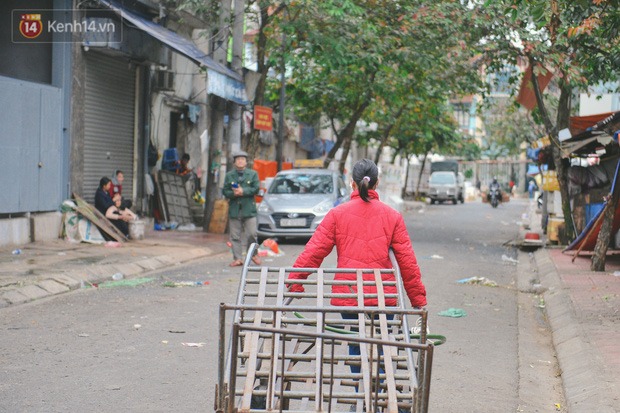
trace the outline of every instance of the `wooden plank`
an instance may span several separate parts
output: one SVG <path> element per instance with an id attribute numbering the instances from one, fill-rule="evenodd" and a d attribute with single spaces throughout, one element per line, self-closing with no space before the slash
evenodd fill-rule
<path id="1" fill-rule="evenodd" d="M 346 373 L 349 368 L 345 363 L 344 359 L 341 359 L 336 362 L 337 368 L 334 372 L 334 380 L 330 383 L 333 387 L 333 393 L 339 392 L 343 383 L 343 378 L 335 377 L 338 372 Z M 341 348 L 341 354 L 348 354 L 348 344 L 346 340 L 342 340 L 339 345 Z M 338 398 L 334 397 L 331 400 L 331 405 L 327 407 L 333 411 L 337 411 Z M 333 370 L 334 367 L 333 360 L 330 359 L 330 365 Z M 343 327 L 348 331 L 350 330 L 350 326 Z M 335 359 L 337 359 L 339 355 L 335 354 Z M 332 345 L 336 345 L 334 342 Z"/>
<path id="2" fill-rule="evenodd" d="M 286 372 L 290 372 L 294 368 L 295 364 L 291 359 L 292 358 L 287 358 L 285 353 L 283 351 L 282 358 L 285 365 L 284 367 Z M 299 350 L 302 343 L 300 342 L 298 338 L 294 338 L 290 340 L 291 347 L 293 345 L 293 354 L 297 354 Z M 280 407 L 284 400 L 280 400 L 276 406 L 276 410 L 280 409 Z M 298 330 L 303 330 L 303 326 L 299 323 L 296 328 Z M 314 378 L 310 378 L 309 380 L 311 387 L 314 382 Z M 307 405 L 308 398 L 304 398 L 306 399 L 302 399 L 302 405 L 304 400 Z M 280 387 L 274 391 L 278 392 L 280 391 Z"/>
<path id="3" fill-rule="evenodd" d="M 300 410 L 301 411 L 306 411 L 308 410 L 308 406 L 309 398 L 307 397 L 303 397 L 301 401 Z M 314 379 L 309 377 L 306 381 L 305 385 L 306 385 L 305 389 L 312 389 L 313 386 L 314 388 Z"/>
<path id="4" fill-rule="evenodd" d="M 317 337 L 315 350 L 316 358 L 316 363 L 315 367 L 316 371 L 317 386 L 315 388 L 315 407 L 317 412 L 322 411 L 323 375 L 323 355 L 324 357 L 323 339 Z M 319 268 L 317 272 L 317 286 L 316 309 L 323 308 L 324 304 L 323 302 L 324 298 L 324 276 L 323 269 Z M 324 333 L 324 314 L 321 312 L 317 312 L 316 333 Z"/>
<path id="5" fill-rule="evenodd" d="M 61 223 L 59 230 L 59 234 L 58 238 L 60 239 L 64 238 L 63 235 L 65 232 L 65 228 L 66 212 L 64 212 L 62 216 Z"/>
<path id="6" fill-rule="evenodd" d="M 245 341 L 250 343 L 247 350 L 249 357 L 247 361 L 247 369 L 245 386 L 240 408 L 240 411 L 249 410 L 251 406 L 251 402 L 256 374 L 258 345 L 259 343 L 259 333 L 255 331 L 249 333 L 249 338 Z M 267 283 L 268 267 L 262 267 L 260 275 L 258 300 L 256 305 L 261 306 L 265 304 L 265 296 Z M 253 326 L 257 327 L 261 325 L 262 311 L 255 311 Z M 232 357 L 236 357 L 236 355 L 232 355 Z"/>
<path id="7" fill-rule="evenodd" d="M 117 241 L 122 243 L 128 240 L 123 233 L 110 222 L 101 212 L 74 193 L 73 196 L 77 205 L 76 211 L 88 219 L 100 229 Z"/>
<path id="8" fill-rule="evenodd" d="M 165 202 L 163 198 L 162 188 L 159 181 L 157 174 L 152 174 L 152 178 L 153 178 L 156 189 L 159 208 L 161 215 L 160 219 L 163 218 L 164 222 L 168 222 L 168 218 L 166 208 Z"/>
<path id="9" fill-rule="evenodd" d="M 370 410 L 371 403 L 371 399 L 370 397 L 372 384 L 370 375 L 371 369 L 369 362 L 368 347 L 366 343 L 359 343 L 360 345 L 361 365 L 362 383 L 364 394 L 364 398 L 366 405 L 366 410 Z M 364 307 L 363 275 L 360 269 L 357 272 L 357 297 L 359 307 Z M 366 329 L 364 313 L 358 313 L 358 322 L 359 338 L 366 338 Z M 361 411 L 359 408 L 357 411 Z"/>
<path id="10" fill-rule="evenodd" d="M 277 379 L 278 371 L 277 366 L 278 354 L 280 346 L 280 334 L 275 334 L 273 340 L 273 349 L 274 359 L 270 367 L 270 377 L 267 392 L 267 402 L 266 407 L 269 409 L 275 409 L 275 391 L 279 388 Z M 278 279 L 278 286 L 276 302 L 276 306 L 280 307 L 283 306 L 283 298 L 286 287 L 285 282 L 286 275 L 285 268 L 280 268 Z M 274 328 L 280 329 L 282 325 L 282 311 L 277 311 L 275 315 L 274 324 Z M 282 363 L 284 363 L 284 356 L 282 359 Z M 284 378 L 280 378 L 282 381 Z"/>
<path id="11" fill-rule="evenodd" d="M 388 412 L 393 413 L 398 413 L 397 397 L 392 360 L 392 347 L 386 346 L 383 352 L 385 375 L 385 383 L 387 384 L 388 406 Z M 378 307 L 381 309 L 385 309 L 385 297 L 380 270 L 376 269 L 374 273 L 378 297 Z M 381 340 L 390 341 L 389 333 L 386 314 L 379 314 Z"/>

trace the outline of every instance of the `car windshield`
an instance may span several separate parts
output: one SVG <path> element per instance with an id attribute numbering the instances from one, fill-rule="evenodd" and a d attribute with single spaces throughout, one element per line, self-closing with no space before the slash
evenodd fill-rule
<path id="1" fill-rule="evenodd" d="M 455 183 L 455 179 L 454 174 L 450 173 L 436 173 L 431 175 L 431 183 L 434 184 L 453 184 Z"/>
<path id="2" fill-rule="evenodd" d="M 333 184 L 331 175 L 309 174 L 283 174 L 276 176 L 269 189 L 269 193 L 274 194 L 328 194 L 333 192 Z"/>

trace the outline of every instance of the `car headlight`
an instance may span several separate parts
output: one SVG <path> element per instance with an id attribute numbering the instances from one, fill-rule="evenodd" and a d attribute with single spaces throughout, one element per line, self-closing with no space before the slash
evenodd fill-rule
<path id="1" fill-rule="evenodd" d="M 273 210 L 267 202 L 264 201 L 260 203 L 258 207 L 258 212 L 265 213 L 269 213 L 273 212 Z"/>
<path id="2" fill-rule="evenodd" d="M 324 214 L 328 212 L 333 206 L 333 203 L 329 200 L 327 200 L 320 203 L 313 208 L 313 212 L 319 214 Z"/>

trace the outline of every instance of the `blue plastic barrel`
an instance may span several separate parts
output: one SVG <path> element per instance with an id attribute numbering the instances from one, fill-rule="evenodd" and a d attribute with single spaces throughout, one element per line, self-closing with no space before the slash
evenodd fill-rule
<path id="1" fill-rule="evenodd" d="M 605 204 L 603 203 L 594 203 L 590 204 L 586 204 L 585 219 L 586 217 L 586 225 L 603 209 Z"/>

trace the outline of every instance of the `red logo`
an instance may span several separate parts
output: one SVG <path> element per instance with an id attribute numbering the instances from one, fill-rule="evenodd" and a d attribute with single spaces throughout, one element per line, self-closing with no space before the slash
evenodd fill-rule
<path id="1" fill-rule="evenodd" d="M 42 31 L 41 14 L 21 14 L 21 20 L 19 26 L 20 31 L 23 36 L 29 39 L 33 39 L 40 35 Z"/>

